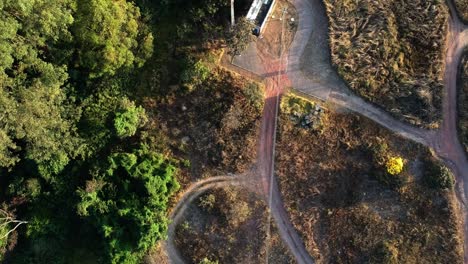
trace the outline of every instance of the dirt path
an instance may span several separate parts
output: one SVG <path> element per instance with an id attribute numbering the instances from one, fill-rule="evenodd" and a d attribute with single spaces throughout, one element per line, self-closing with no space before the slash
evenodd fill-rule
<path id="1" fill-rule="evenodd" d="M 456 190 L 464 220 L 464 263 L 468 263 L 468 226 L 467 213 L 468 181 L 468 163 L 464 148 L 459 140 L 458 131 L 458 107 L 458 93 L 457 78 L 459 66 L 464 50 L 468 45 L 468 27 L 462 23 L 457 14 L 452 0 L 447 1 L 451 15 L 447 40 L 447 51 L 446 55 L 444 80 L 445 88 L 443 99 L 443 118 L 442 125 L 434 139 L 434 148 L 436 152 L 446 163 L 451 168 L 455 175 L 457 180 Z"/>
<path id="2" fill-rule="evenodd" d="M 205 179 L 194 184 L 185 191 L 182 197 L 171 213 L 170 215 L 171 223 L 169 224 L 167 236 L 168 237 L 165 244 L 165 249 L 167 253 L 171 263 L 181 264 L 185 263 L 183 259 L 174 242 L 175 237 L 175 233 L 177 225 L 183 216 L 184 212 L 190 205 L 193 201 L 205 192 L 211 189 L 224 187 L 228 186 L 245 185 L 245 180 L 243 176 L 219 176 Z"/>
<path id="3" fill-rule="evenodd" d="M 267 73 L 279 73 L 275 76 L 265 76 L 267 89 L 267 93 L 262 121 L 258 152 L 257 169 L 254 174 L 261 191 L 269 202 L 271 214 L 277 224 L 280 235 L 296 259 L 298 263 L 313 263 L 313 259 L 307 251 L 302 240 L 292 225 L 283 204 L 277 182 L 274 176 L 274 148 L 276 129 L 276 121 L 280 98 L 284 87 L 291 85 L 302 92 L 323 100 L 328 100 L 365 116 L 400 135 L 434 148 L 438 155 L 445 160 L 457 176 L 457 182 L 458 197 L 463 202 L 468 195 L 463 186 L 468 186 L 468 167 L 466 158 L 456 133 L 457 109 L 457 89 L 456 85 L 457 69 L 463 48 L 468 42 L 468 32 L 465 25 L 461 24 L 457 17 L 452 16 L 448 44 L 445 79 L 447 89 L 444 98 L 443 115 L 444 119 L 441 129 L 437 131 L 431 131 L 418 128 L 402 123 L 383 111 L 368 103 L 351 93 L 343 82 L 336 74 L 330 64 L 330 57 L 327 39 L 328 33 L 328 24 L 323 3 L 319 0 L 292 0 L 297 10 L 299 17 L 299 23 L 296 35 L 289 51 L 288 59 L 284 61 L 267 58 L 261 58 Z M 171 215 L 172 222 L 168 231 L 167 249 L 169 256 L 174 263 L 184 263 L 174 244 L 175 229 L 176 225 L 191 202 L 208 189 L 233 185 L 242 185 L 255 189 L 256 184 L 251 182 L 246 183 L 241 177 L 215 177 L 196 183 L 186 191 Z M 467 234 L 465 229 L 465 263 L 468 263 Z M 453 4 L 450 8 L 453 15 Z"/>
<path id="4" fill-rule="evenodd" d="M 328 41 L 328 22 L 323 2 L 319 0 L 292 0 L 299 14 L 299 27 L 290 51 L 289 62 L 287 72 L 294 88 L 304 93 L 325 101 L 330 101 L 367 117 L 396 133 L 402 136 L 423 144 L 434 149 L 438 156 L 443 159 L 456 175 L 457 181 L 456 191 L 461 206 L 467 204 L 468 188 L 463 188 L 468 185 L 468 162 L 463 148 L 459 141 L 457 133 L 457 73 L 463 50 L 468 44 L 468 30 L 456 14 L 452 0 L 447 1 L 450 10 L 451 16 L 447 41 L 447 49 L 445 65 L 445 87 L 443 103 L 443 120 L 441 128 L 437 130 L 427 130 L 411 126 L 397 120 L 384 111 L 365 101 L 351 92 L 331 67 L 331 63 Z M 468 263 L 468 229 L 466 209 L 464 207 L 465 234 L 464 253 L 465 263 Z"/>
<path id="5" fill-rule="evenodd" d="M 321 0 L 292 0 L 299 14 L 299 20 L 298 29 L 289 53 L 289 59 L 287 72 L 294 88 L 304 93 L 325 101 L 330 101 L 367 117 L 398 134 L 428 146 L 435 135 L 434 132 L 422 129 L 405 124 L 394 118 L 384 111 L 378 108 L 352 93 L 330 64 L 331 60 L 330 55 L 328 39 L 328 21 L 326 16 L 325 7 Z"/>

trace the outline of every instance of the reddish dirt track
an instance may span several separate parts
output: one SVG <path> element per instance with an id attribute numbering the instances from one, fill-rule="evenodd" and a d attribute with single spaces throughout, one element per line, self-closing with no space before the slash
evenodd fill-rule
<path id="1" fill-rule="evenodd" d="M 281 237 L 298 263 L 302 264 L 314 262 L 304 245 L 302 240 L 289 220 L 289 216 L 284 207 L 274 172 L 275 145 L 276 125 L 280 99 L 285 87 L 288 87 L 290 83 L 285 73 L 286 63 L 280 59 L 273 59 L 263 56 L 262 60 L 265 71 L 266 96 L 262 119 L 257 160 L 257 165 L 258 173 L 255 174 L 261 184 L 262 192 L 269 203 L 270 210 L 271 214 L 275 221 Z"/>
<path id="2" fill-rule="evenodd" d="M 277 117 L 280 99 L 285 87 L 290 87 L 291 83 L 285 72 L 287 62 L 277 58 L 272 58 L 259 51 L 265 74 L 266 94 L 265 104 L 262 117 L 257 159 L 257 170 L 252 173 L 255 179 L 244 180 L 242 185 L 261 193 L 269 203 L 271 214 L 275 221 L 281 237 L 298 263 L 315 263 L 307 251 L 302 240 L 289 220 L 289 216 L 283 204 L 274 172 L 275 142 Z M 436 131 L 424 131 L 415 134 L 412 130 L 398 128 L 406 125 L 398 121 L 382 119 L 380 115 L 371 116 L 380 123 L 391 127 L 397 131 L 402 130 L 401 135 L 411 138 L 422 133 L 422 143 L 433 148 L 439 157 L 443 159 L 454 172 L 457 178 L 457 196 L 462 205 L 466 205 L 466 197 L 468 197 L 468 189 L 463 188 L 468 185 L 468 164 L 465 153 L 458 139 L 457 130 L 457 78 L 458 66 L 464 49 L 468 43 L 468 27 L 462 23 L 455 14 L 452 0 L 448 0 L 451 16 L 449 35 L 447 39 L 447 47 L 446 66 L 444 79 L 446 89 L 444 93 L 443 108 L 443 120 L 441 128 Z M 464 246 L 464 262 L 468 264 L 468 231 L 466 215 L 466 206 L 464 206 L 464 225 L 465 229 Z M 188 190 L 187 196 L 197 195 L 211 187 L 210 182 L 207 186 L 203 185 L 204 189 Z M 191 199 L 182 199 L 177 207 L 183 209 L 176 210 L 178 216 L 185 208 L 181 206 L 189 203 Z M 239 179 L 230 182 L 214 183 L 222 186 L 239 183 Z M 177 254 L 175 247 L 168 251 L 173 256 Z M 288 58 L 287 54 L 283 54 L 282 58 Z M 170 225 L 175 226 L 176 220 Z"/>

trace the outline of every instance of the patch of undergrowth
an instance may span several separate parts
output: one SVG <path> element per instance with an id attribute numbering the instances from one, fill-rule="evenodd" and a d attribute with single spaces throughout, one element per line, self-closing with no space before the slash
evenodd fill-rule
<path id="1" fill-rule="evenodd" d="M 466 22 L 468 21 L 468 2 L 465 0 L 455 0 L 455 4 L 457 9 L 457 11 L 460 17 Z"/>
<path id="2" fill-rule="evenodd" d="M 306 247 L 319 263 L 461 263 L 461 241 L 458 235 L 456 209 L 453 203 L 453 175 L 427 148 L 393 134 L 367 119 L 351 113 L 339 113 L 331 110 L 330 105 L 326 111 L 322 131 L 318 133 L 298 127 L 284 111 L 280 114 L 276 162 L 281 192 L 292 222 L 304 239 Z"/>
<path id="3" fill-rule="evenodd" d="M 459 87 L 458 110 L 459 108 L 459 130 L 461 142 L 464 144 L 465 152 L 468 153 L 468 94 L 468 53 L 465 52 L 465 54 L 462 59 L 459 75 L 458 83 Z"/>
<path id="4" fill-rule="evenodd" d="M 299 127 L 316 131 L 319 131 L 323 125 L 322 120 L 324 113 L 324 109 L 316 102 L 310 101 L 298 96 L 291 94 L 289 94 L 282 97 L 281 106 L 281 112 L 289 116 L 289 119 Z"/>
<path id="5" fill-rule="evenodd" d="M 258 197 L 242 189 L 224 188 L 211 190 L 199 197 L 191 206 L 176 230 L 176 244 L 181 251 L 188 263 L 261 263 L 265 261 L 265 243 L 267 217 L 266 204 Z M 273 226 L 269 244 L 269 263 L 293 263 L 293 260 L 282 243 Z"/>
<path id="6" fill-rule="evenodd" d="M 154 123 L 158 130 L 167 135 L 167 141 L 170 147 L 170 151 L 186 161 L 191 167 L 184 170 L 181 181 L 185 183 L 191 180 L 210 175 L 217 175 L 227 172 L 237 173 L 245 171 L 252 163 L 255 157 L 255 147 L 260 118 L 263 107 L 263 87 L 244 78 L 217 67 L 210 67 L 208 75 L 202 74 L 202 80 L 196 81 L 189 89 L 178 86 L 161 102 L 148 102 L 148 105 L 153 104 L 153 110 L 149 115 L 153 115 Z M 194 79 L 201 78 L 196 73 Z"/>
<path id="7" fill-rule="evenodd" d="M 352 90 L 369 101 L 383 108 L 399 118 L 415 125 L 427 127 L 437 127 L 440 121 L 442 83 L 444 51 L 448 11 L 444 2 L 437 0 L 417 0 L 413 1 L 393 0 L 374 1 L 368 0 L 357 1 L 325 0 L 330 26 L 330 41 L 332 61 L 341 77 L 347 82 Z"/>

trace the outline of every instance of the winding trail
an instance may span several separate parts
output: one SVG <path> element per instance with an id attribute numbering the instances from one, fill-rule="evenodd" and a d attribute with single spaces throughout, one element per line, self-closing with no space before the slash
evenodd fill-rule
<path id="1" fill-rule="evenodd" d="M 242 176 L 220 176 L 210 178 L 197 182 L 188 188 L 184 193 L 182 197 L 171 213 L 170 215 L 171 223 L 169 224 L 166 243 L 165 244 L 165 249 L 171 262 L 179 264 L 184 263 L 183 258 L 177 248 L 174 241 L 176 228 L 177 225 L 181 219 L 185 211 L 190 205 L 193 201 L 205 192 L 211 189 L 224 187 L 228 186 L 243 185 L 244 180 Z"/>
<path id="2" fill-rule="evenodd" d="M 464 263 L 468 263 L 468 231 L 467 208 L 468 186 L 468 163 L 465 151 L 459 139 L 458 132 L 458 106 L 458 88 L 457 84 L 459 68 L 464 49 L 468 47 L 468 27 L 462 23 L 456 12 L 453 1 L 449 0 L 447 1 L 451 14 L 446 46 L 447 46 L 444 81 L 445 87 L 443 99 L 443 119 L 441 128 L 438 131 L 433 147 L 437 153 L 445 162 L 454 173 L 457 179 L 456 190 L 461 209 L 464 222 Z"/>
<path id="3" fill-rule="evenodd" d="M 443 120 L 441 128 L 437 130 L 427 130 L 411 126 L 398 120 L 352 93 L 331 66 L 330 51 L 328 44 L 328 23 L 323 2 L 319 0 L 291 0 L 300 16 L 296 34 L 286 57 L 286 61 L 266 58 L 262 60 L 267 72 L 277 72 L 278 76 L 264 76 L 267 88 L 260 135 L 256 170 L 250 172 L 250 178 L 243 175 L 214 177 L 196 183 L 187 189 L 171 214 L 172 221 L 169 227 L 166 248 L 172 263 L 185 263 L 174 243 L 175 227 L 192 201 L 209 189 L 237 185 L 262 193 L 269 204 L 271 215 L 277 224 L 280 235 L 299 264 L 314 263 L 303 242 L 290 221 L 289 216 L 283 204 L 274 172 L 275 142 L 277 115 L 280 100 L 284 87 L 292 85 L 297 90 L 308 95 L 337 104 L 369 118 L 398 134 L 434 149 L 437 154 L 453 171 L 457 179 L 457 196 L 465 213 L 464 261 L 468 264 L 468 229 L 466 221 L 466 200 L 468 189 L 463 188 L 468 185 L 468 163 L 463 149 L 458 139 L 457 130 L 457 73 L 464 47 L 468 45 L 468 29 L 456 16 L 452 0 L 448 0 L 451 16 L 447 41 L 447 54 L 445 64 L 445 87 L 443 103 Z"/>
<path id="4" fill-rule="evenodd" d="M 464 50 L 468 45 L 468 27 L 459 19 L 454 6 L 453 0 L 446 0 L 450 11 L 449 27 L 446 46 L 446 54 L 444 79 L 445 89 L 443 93 L 442 124 L 438 130 L 428 130 L 412 126 L 395 119 L 387 113 L 353 94 L 342 80 L 332 68 L 328 38 L 328 21 L 324 4 L 321 0 L 292 0 L 299 14 L 299 22 L 297 32 L 289 53 L 289 61 L 287 72 L 294 88 L 305 94 L 325 101 L 329 101 L 358 113 L 369 118 L 399 135 L 432 148 L 454 173 L 457 180 L 456 193 L 461 207 L 464 224 L 464 262 L 468 264 L 468 239 L 467 206 L 468 188 L 463 188 L 468 185 L 468 163 L 466 155 L 457 135 L 457 75 L 459 66 Z"/>

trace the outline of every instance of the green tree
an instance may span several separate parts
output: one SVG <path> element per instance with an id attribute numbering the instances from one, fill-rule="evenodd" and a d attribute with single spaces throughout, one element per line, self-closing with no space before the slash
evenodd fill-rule
<path id="1" fill-rule="evenodd" d="M 3 114 L 0 123 L 0 166 L 10 168 L 22 158 L 32 159 L 42 168 L 41 172 L 47 177 L 63 169 L 69 158 L 75 155 L 74 151 L 79 149 L 79 142 L 74 131 L 74 117 L 79 116 L 79 112 L 73 110 L 66 96 L 68 88 L 65 84 L 68 78 L 66 65 L 57 65 L 52 51 L 57 49 L 60 44 L 71 39 L 71 35 L 67 28 L 73 23 L 72 15 L 74 8 L 72 0 L 20 0 L 18 1 L 2 1 L 0 5 L 0 56 L 2 60 L 0 64 L 0 110 Z M 18 146 L 18 142 L 22 143 L 22 150 Z"/>
<path id="2" fill-rule="evenodd" d="M 136 131 L 140 127 L 145 123 L 146 119 L 145 110 L 140 106 L 136 108 L 135 104 L 131 101 L 127 99 L 122 101 L 122 109 L 116 113 L 114 121 L 114 126 L 117 136 L 121 138 L 127 137 L 135 135 Z"/>
<path id="3" fill-rule="evenodd" d="M 169 198 L 179 187 L 174 175 L 176 170 L 174 166 L 160 154 L 150 151 L 145 145 L 131 153 L 114 153 L 108 159 L 108 164 L 94 174 L 93 179 L 88 181 L 85 188 L 77 190 L 80 200 L 77 208 L 78 214 L 86 218 L 99 229 L 106 242 L 107 254 L 112 263 L 138 263 L 145 252 L 159 240 L 163 238 L 167 229 L 166 209 Z"/>
<path id="4" fill-rule="evenodd" d="M 114 75 L 119 68 L 130 68 L 134 66 L 140 67 L 152 53 L 153 45 L 153 37 L 143 22 L 142 24 L 139 8 L 132 3 L 125 0 L 89 0 L 87 1 L 78 1 L 76 20 L 74 27 L 74 34 L 79 44 L 78 52 L 79 54 L 79 65 L 89 70 L 91 78 L 106 75 Z"/>
<path id="5" fill-rule="evenodd" d="M 232 29 L 228 32 L 227 44 L 230 50 L 229 53 L 234 56 L 242 53 L 247 47 L 252 40 L 252 32 L 255 27 L 252 21 L 245 18 L 241 18 Z"/>

